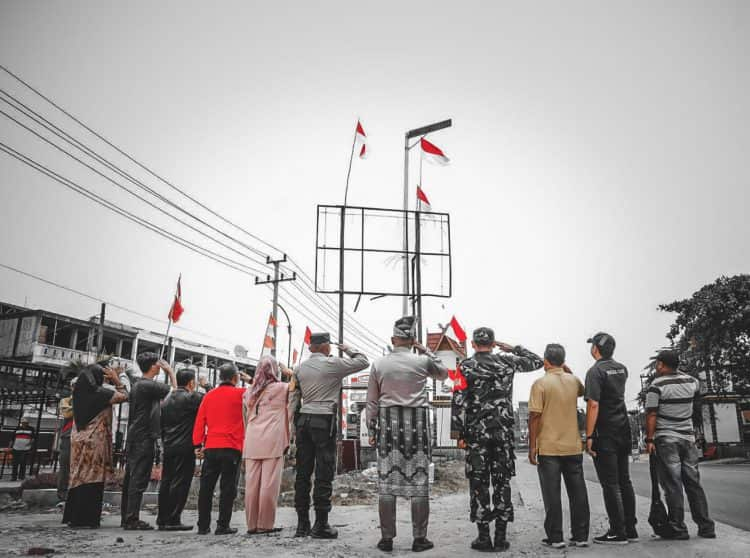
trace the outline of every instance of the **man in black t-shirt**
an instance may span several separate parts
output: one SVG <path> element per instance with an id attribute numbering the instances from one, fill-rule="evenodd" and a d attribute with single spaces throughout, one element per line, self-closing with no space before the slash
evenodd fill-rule
<path id="1" fill-rule="evenodd" d="M 634 492 L 629 473 L 629 460 L 631 449 L 631 434 L 625 401 L 625 389 L 628 373 L 625 366 L 612 359 L 616 341 L 610 334 L 599 332 L 587 341 L 591 344 L 591 353 L 596 362 L 586 374 L 585 397 L 587 403 L 586 432 L 587 452 L 592 456 L 602 490 L 610 527 L 606 534 L 594 538 L 595 543 L 621 545 L 637 541 Z"/>
<path id="2" fill-rule="evenodd" d="M 160 402 L 170 393 L 170 386 L 153 380 L 162 369 L 168 376 L 172 387 L 176 389 L 176 380 L 174 372 L 167 362 L 159 358 L 156 353 L 147 352 L 138 355 L 137 362 L 143 374 L 142 378 L 131 388 L 129 402 L 129 417 L 126 447 L 127 460 L 123 485 L 121 508 L 122 525 L 127 530 L 147 530 L 154 529 L 151 525 L 138 519 L 143 495 L 148 485 L 155 456 L 155 444 L 160 432 Z"/>

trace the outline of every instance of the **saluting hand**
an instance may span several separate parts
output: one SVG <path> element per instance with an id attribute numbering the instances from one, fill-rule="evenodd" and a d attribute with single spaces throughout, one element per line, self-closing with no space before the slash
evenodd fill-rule
<path id="1" fill-rule="evenodd" d="M 497 347 L 501 350 L 505 352 L 513 352 L 514 348 L 514 346 L 508 344 L 503 342 L 496 341 L 493 345 Z"/>

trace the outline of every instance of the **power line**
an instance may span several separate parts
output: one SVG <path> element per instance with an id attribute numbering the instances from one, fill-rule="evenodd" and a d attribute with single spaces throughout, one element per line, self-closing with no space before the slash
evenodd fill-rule
<path id="1" fill-rule="evenodd" d="M 123 185 L 88 164 L 31 128 L 27 126 L 0 108 L 0 114 L 11 120 L 37 137 L 64 154 L 71 158 L 121 189 L 165 215 L 205 237 L 237 254 L 250 260 L 256 263 L 259 263 L 245 254 L 222 242 L 209 235 L 197 228 L 185 222 Z M 250 269 L 257 273 L 263 274 L 267 272 L 262 270 L 246 266 Z"/>
<path id="2" fill-rule="evenodd" d="M 255 254 L 267 258 L 268 254 L 240 241 L 204 220 L 191 213 L 173 201 L 134 177 L 77 139 L 60 128 L 33 109 L 0 87 L 0 93 L 12 100 L 12 103 L 5 99 L 0 99 L 60 138 L 96 160 L 132 183 L 191 218 Z M 251 260 L 264 265 L 265 261 Z"/>
<path id="3" fill-rule="evenodd" d="M 167 320 L 157 318 L 125 307 L 61 284 L 34 274 L 0 262 L 0 267 L 60 289 L 70 292 L 77 295 L 99 303 L 104 303 L 108 306 L 134 315 L 142 318 L 162 323 Z M 191 333 L 207 338 L 231 344 L 234 343 L 229 340 L 215 337 L 205 333 L 173 324 L 173 327 Z"/>
<path id="4" fill-rule="evenodd" d="M 68 188 L 118 214 L 190 250 L 204 256 L 230 268 L 253 277 L 257 271 L 231 259 L 191 242 L 187 241 L 168 231 L 159 228 L 108 201 L 73 181 L 62 176 L 1 142 L 0 149 L 11 156 Z"/>

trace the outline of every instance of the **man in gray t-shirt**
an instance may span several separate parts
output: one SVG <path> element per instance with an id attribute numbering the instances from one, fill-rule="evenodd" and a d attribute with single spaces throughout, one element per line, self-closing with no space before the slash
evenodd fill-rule
<path id="1" fill-rule="evenodd" d="M 646 399 L 646 440 L 648 453 L 656 455 L 659 480 L 662 486 L 669 511 L 669 523 L 673 533 L 670 538 L 681 540 L 689 539 L 689 535 L 684 520 L 684 509 L 683 486 L 687 495 L 693 519 L 699 527 L 698 535 L 705 538 L 716 538 L 714 523 L 709 517 L 706 495 L 700 483 L 698 468 L 700 453 L 695 445 L 693 418 L 696 409 L 700 409 L 698 380 L 679 371 L 679 354 L 675 351 L 661 351 L 656 359 L 656 377 L 648 388 Z"/>

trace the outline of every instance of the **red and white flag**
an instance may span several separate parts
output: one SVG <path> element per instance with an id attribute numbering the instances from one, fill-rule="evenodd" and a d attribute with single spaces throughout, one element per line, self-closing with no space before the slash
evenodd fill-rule
<path id="1" fill-rule="evenodd" d="M 299 355 L 297 349 L 294 349 L 293 351 L 292 362 L 292 366 L 296 365 L 297 361 Z"/>
<path id="2" fill-rule="evenodd" d="M 450 160 L 441 149 L 432 143 L 422 137 L 420 141 L 421 146 L 422 158 L 430 162 L 443 166 L 448 165 Z"/>
<path id="3" fill-rule="evenodd" d="M 306 326 L 304 340 L 304 344 L 309 345 L 311 341 L 311 331 L 309 327 L 310 326 Z"/>
<path id="4" fill-rule="evenodd" d="M 263 348 L 261 353 L 261 357 L 271 354 L 271 351 L 275 349 L 274 327 L 276 326 L 276 322 L 272 314 L 269 317 L 269 318 L 263 344 Z"/>
<path id="5" fill-rule="evenodd" d="M 459 323 L 454 315 L 451 319 L 450 324 L 451 328 L 452 328 L 457 340 L 461 343 L 465 342 L 467 338 L 465 331 Z"/>
<path id="6" fill-rule="evenodd" d="M 181 274 L 178 278 L 176 294 L 175 294 L 173 302 L 168 315 L 169 320 L 174 323 L 177 323 L 184 311 L 184 309 L 181 303 Z"/>
<path id="7" fill-rule="evenodd" d="M 367 143 L 367 138 L 364 130 L 362 126 L 360 121 L 358 120 L 356 129 L 355 144 L 358 154 L 361 159 L 365 159 L 369 154 L 369 149 Z"/>
<path id="8" fill-rule="evenodd" d="M 419 210 L 424 211 L 431 211 L 431 205 L 426 195 L 419 185 L 417 188 L 417 196 L 418 206 Z"/>

